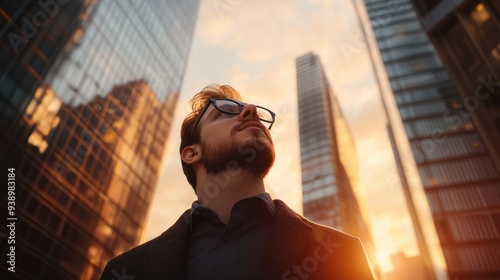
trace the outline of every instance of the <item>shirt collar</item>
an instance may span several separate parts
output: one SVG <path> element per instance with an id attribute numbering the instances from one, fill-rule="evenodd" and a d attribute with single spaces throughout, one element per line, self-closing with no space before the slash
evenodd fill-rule
<path id="1" fill-rule="evenodd" d="M 276 207 L 269 193 L 265 192 L 257 195 L 253 197 L 247 198 L 245 199 L 253 199 L 257 198 L 265 204 L 266 208 L 273 217 L 276 211 Z M 190 214 L 190 218 L 192 218 L 193 213 L 197 210 L 206 209 L 210 209 L 207 207 L 202 206 L 197 200 L 192 203 Z M 241 200 L 236 203 L 238 203 L 243 200 Z"/>

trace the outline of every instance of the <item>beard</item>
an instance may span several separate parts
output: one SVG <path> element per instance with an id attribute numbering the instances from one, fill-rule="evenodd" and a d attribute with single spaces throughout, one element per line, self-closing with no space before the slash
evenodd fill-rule
<path id="1" fill-rule="evenodd" d="M 229 169 L 241 168 L 250 172 L 257 177 L 264 178 L 267 174 L 275 161 L 275 153 L 273 144 L 271 140 L 267 138 L 263 139 L 259 132 L 255 132 L 254 137 L 238 142 L 232 137 L 227 140 L 218 141 L 217 143 L 207 143 L 201 139 L 200 143 L 203 153 L 204 166 L 208 173 L 217 174 L 224 171 L 229 171 Z"/>

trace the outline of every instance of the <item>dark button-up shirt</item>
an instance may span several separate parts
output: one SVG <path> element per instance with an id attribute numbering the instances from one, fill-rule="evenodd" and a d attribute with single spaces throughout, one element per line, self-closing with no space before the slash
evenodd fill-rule
<path id="1" fill-rule="evenodd" d="M 230 217 L 227 225 L 221 222 L 217 214 L 210 209 L 202 206 L 196 201 L 192 204 L 191 213 L 191 232 L 189 243 L 187 270 L 187 280 L 223 280 L 236 279 L 240 280 L 251 279 L 257 279 L 257 274 L 264 258 L 264 253 L 267 246 L 272 228 L 272 220 L 275 210 L 275 205 L 268 193 L 263 193 L 257 196 L 244 199 L 236 203 L 231 210 Z"/>

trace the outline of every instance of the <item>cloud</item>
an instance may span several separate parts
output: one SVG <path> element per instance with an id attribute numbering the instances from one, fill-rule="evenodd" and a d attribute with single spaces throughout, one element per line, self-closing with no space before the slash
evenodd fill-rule
<path id="1" fill-rule="evenodd" d="M 349 12 L 352 7 L 351 3 L 340 1 L 315 1 L 311 4 L 307 4 L 301 1 L 243 1 L 227 10 L 222 16 L 204 16 L 204 28 L 200 30 L 200 35 L 206 43 L 219 46 L 225 49 L 236 50 L 240 57 L 248 61 L 255 62 L 271 60 L 277 56 L 284 57 L 295 57 L 309 51 L 329 50 L 325 54 L 333 53 L 339 58 L 343 55 L 338 42 L 349 42 L 354 40 L 349 36 L 343 35 L 346 28 L 356 29 L 356 22 Z M 201 7 L 205 11 L 214 12 L 214 5 L 206 4 Z"/>

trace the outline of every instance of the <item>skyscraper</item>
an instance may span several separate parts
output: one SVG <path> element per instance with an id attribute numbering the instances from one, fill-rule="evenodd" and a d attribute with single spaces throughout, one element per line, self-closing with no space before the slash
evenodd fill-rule
<path id="1" fill-rule="evenodd" d="M 484 279 L 498 276 L 500 259 L 500 236 L 498 232 L 500 225 L 497 218 L 500 207 L 499 174 L 488 140 L 479 131 L 476 120 L 462 110 L 464 101 L 458 93 L 448 74 L 419 21 L 410 0 L 381 1 L 377 0 L 365 0 L 366 6 L 390 83 L 428 201 L 443 251 L 450 279 Z"/>
<path id="2" fill-rule="evenodd" d="M 475 122 L 477 130 L 483 138 L 485 145 L 490 152 L 497 169 L 500 170 L 500 121 L 500 36 L 496 35 L 500 33 L 500 1 L 488 0 L 481 1 L 471 0 L 450 1 L 441 0 L 433 1 L 413 0 L 414 5 L 428 35 L 436 50 L 448 71 L 462 99 L 462 110 L 471 116 Z"/>
<path id="3" fill-rule="evenodd" d="M 377 263 L 375 257 L 375 251 L 369 228 L 366 221 L 363 201 L 359 190 L 357 157 L 351 133 L 336 98 L 333 94 L 318 55 L 311 53 L 296 58 L 298 104 L 302 179 L 304 216 L 316 222 L 345 231 L 361 238 L 375 272 L 379 274 Z"/>
<path id="4" fill-rule="evenodd" d="M 199 0 L 185 1 L 50 1 L 7 2 L 0 4 L 0 66 L 0 120 L 1 169 L 14 168 L 15 178 L 15 209 L 9 217 L 14 218 L 15 227 L 14 264 L 9 264 L 3 258 L 12 250 L 7 251 L 6 240 L 11 233 L 2 228 L 2 275 L 7 272 L 12 279 L 97 279 L 106 262 L 114 255 L 139 244 L 146 216 L 155 188 L 161 163 L 186 65 L 196 20 Z M 1 197 L 2 218 L 7 219 L 8 197 L 5 188 Z M 7 270 L 15 265 L 15 273 Z"/>

